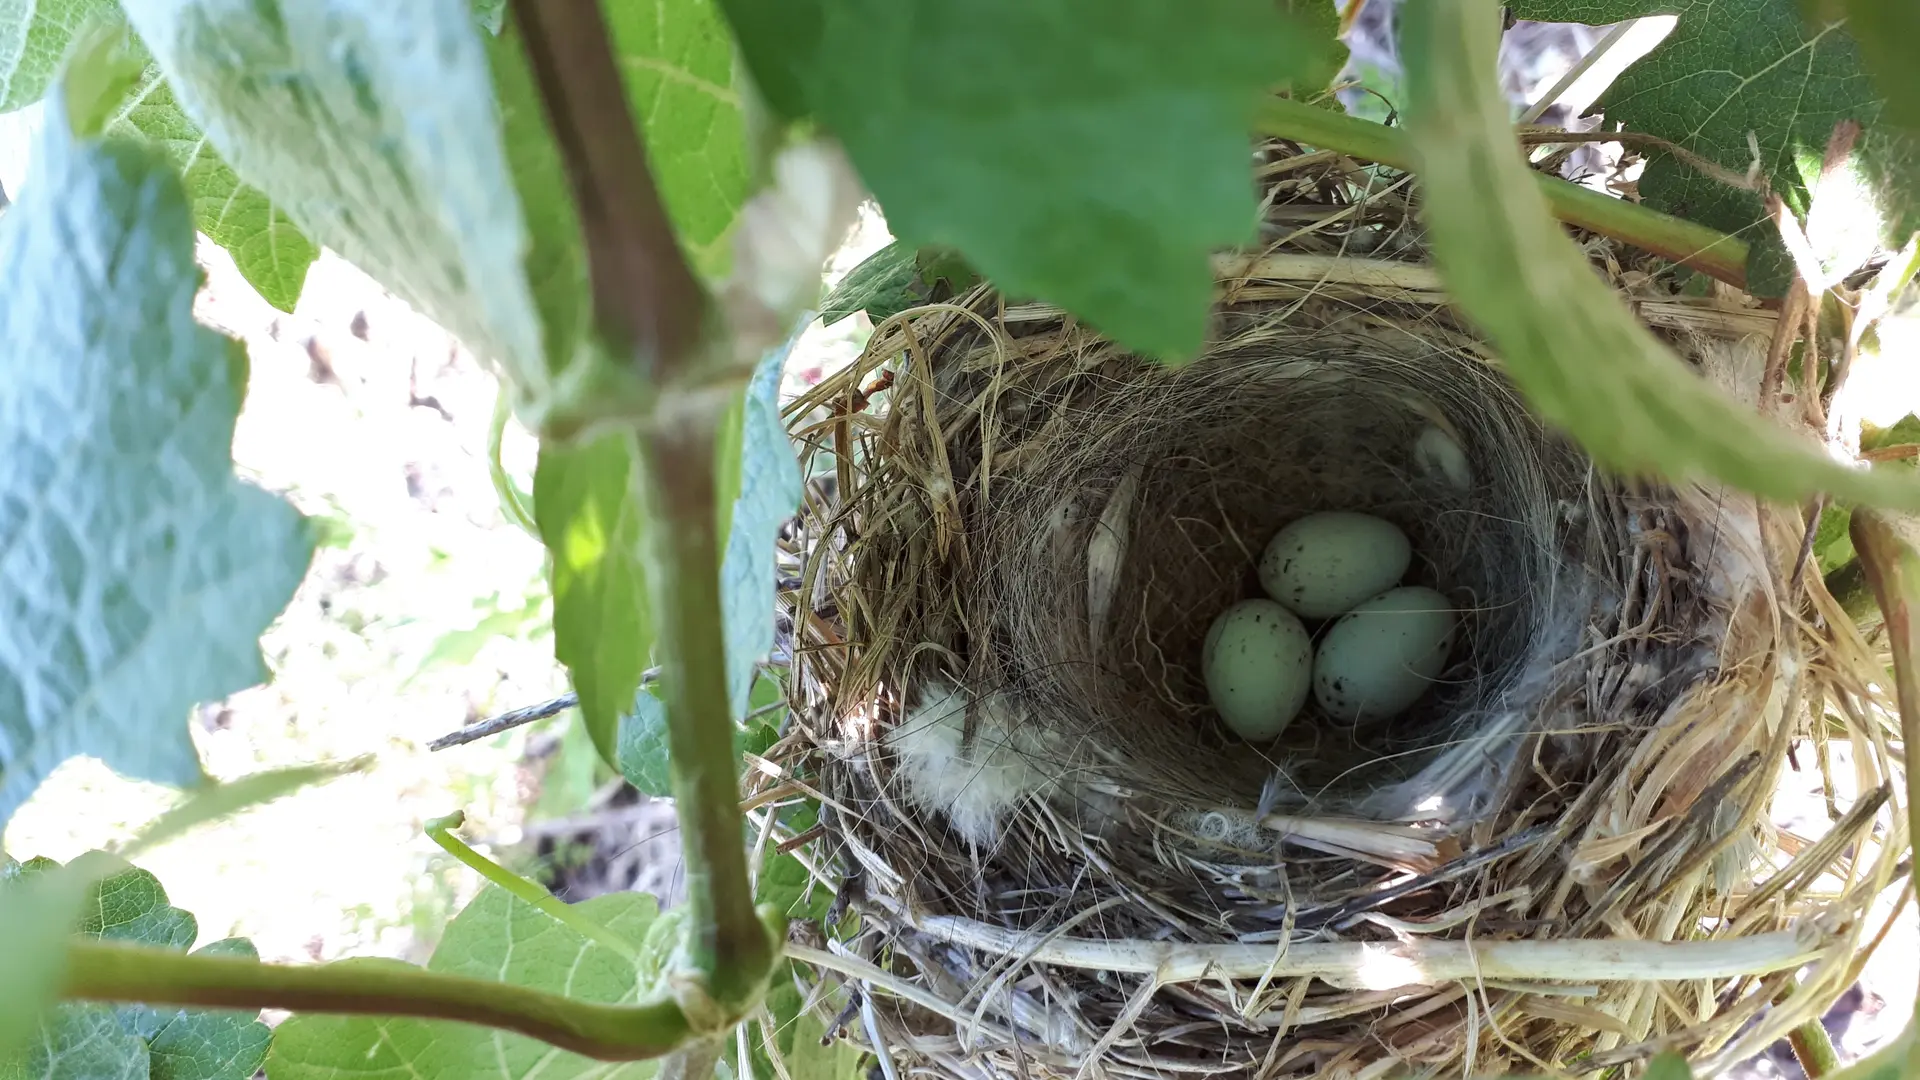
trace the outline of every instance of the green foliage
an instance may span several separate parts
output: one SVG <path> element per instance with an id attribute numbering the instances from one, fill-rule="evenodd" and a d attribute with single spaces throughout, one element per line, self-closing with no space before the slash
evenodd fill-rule
<path id="1" fill-rule="evenodd" d="M 1879 90 L 1887 99 L 1886 119 L 1905 128 L 1910 139 L 1920 132 L 1920 68 L 1913 64 L 1912 47 L 1920 38 L 1920 6 L 1904 0 L 1841 0 L 1850 33 L 1859 43 Z"/>
<path id="2" fill-rule="evenodd" d="M 1692 1076 L 1690 1066 L 1684 1057 L 1674 1051 L 1666 1051 L 1655 1056 L 1648 1064 L 1641 1080 L 1689 1080 Z"/>
<path id="3" fill-rule="evenodd" d="M 584 446 L 544 442 L 535 472 L 535 518 L 549 553 L 556 657 L 567 666 L 580 703 L 581 714 L 597 749 L 609 763 L 617 763 L 616 736 L 621 713 L 631 705 L 648 663 L 653 630 L 641 552 L 646 525 L 634 495 L 637 450 L 632 436 L 614 431 Z"/>
<path id="4" fill-rule="evenodd" d="M 77 753 L 96 756 L 121 773 L 168 783 L 193 785 L 203 778 L 185 724 L 190 707 L 261 681 L 266 675 L 255 639 L 291 597 L 310 558 L 311 542 L 301 518 L 287 503 L 235 478 L 229 449 L 247 374 L 241 347 L 194 323 L 191 306 L 200 281 L 188 202 L 169 164 L 150 148 L 118 141 L 76 140 L 56 99 L 33 159 L 29 181 L 0 229 L 0 458 L 9 464 L 0 482 L 0 608 L 12 613 L 0 626 L 0 748 L 0 825 L 56 765 Z"/>
<path id="5" fill-rule="evenodd" d="M 180 103 L 241 177 L 261 188 L 309 237 L 338 251 L 508 371 L 535 412 L 561 398 L 580 405 L 591 390 L 603 407 L 619 408 L 623 401 L 614 384 L 585 385 L 594 372 L 575 369 L 573 356 L 548 357 L 528 277 L 526 223 L 505 152 L 486 53 L 464 0 L 421 0 L 398 5 L 372 0 L 316 5 L 278 0 L 126 0 L 125 10 L 164 71 Z"/>
<path id="6" fill-rule="evenodd" d="M 1170 5 L 1154 0 L 998 0 L 968 5 L 898 0 L 722 0 L 753 72 L 777 109 L 814 114 L 838 135 L 864 180 L 886 208 L 893 231 L 909 244 L 952 246 L 1003 289 L 1060 303 L 1130 347 L 1165 358 L 1189 358 L 1202 342 L 1212 283 L 1209 250 L 1252 239 L 1255 215 L 1245 134 L 1262 90 L 1314 69 L 1332 46 L 1281 17 L 1268 0 L 1216 0 Z"/>
<path id="7" fill-rule="evenodd" d="M 653 897 L 636 893 L 610 894 L 575 905 L 575 911 L 638 948 L 625 953 L 591 940 L 538 909 L 500 889 L 489 886 L 454 918 L 428 963 L 427 970 L 525 986 L 598 1003 L 634 1002 L 655 992 L 670 935 L 649 933 L 661 921 Z M 269 1080 L 345 1080 L 373 1075 L 519 1079 L 537 1074 L 544 1080 L 651 1077 L 657 1070 L 657 1062 L 604 1063 L 553 1048 L 528 1037 L 445 1021 L 304 1015 L 291 1018 L 278 1029 L 266 1066 Z"/>
<path id="8" fill-rule="evenodd" d="M 266 1055 L 271 1034 L 255 1012 L 155 1009 L 137 1005 L 63 1004 L 43 1016 L 23 1052 L 10 1058 L 0 1056 L 0 1079 L 13 1080 L 65 1077 L 135 1077 L 156 1080 L 243 1080 L 254 1075 Z M 186 951 L 198 935 L 193 915 L 171 904 L 157 878 L 142 869 L 126 867 L 88 888 L 76 932 L 86 936 Z M 35 860 L 21 880 L 0 887 L 5 893 L 35 883 L 51 883 L 62 871 L 47 860 Z M 204 946 L 197 955 L 258 955 L 245 939 L 226 939 Z M 65 937 L 63 928 L 44 935 L 57 944 Z"/>
<path id="9" fill-rule="evenodd" d="M 779 415 L 779 380 L 789 346 L 771 352 L 758 366 L 745 392 L 737 438 L 738 452 L 723 457 L 737 458 L 738 491 L 729 516 L 728 539 L 721 570 L 722 619 L 725 642 L 730 713 L 738 720 L 746 714 L 757 664 L 766 656 L 774 640 L 775 545 L 779 528 L 795 511 L 803 490 L 798 465 Z M 657 796 L 671 795 L 666 706 L 655 693 L 642 689 L 633 698 L 633 713 L 619 720 L 615 761 L 622 774 L 642 792 Z"/>
<path id="10" fill-rule="evenodd" d="M 13 111 L 37 102 L 51 86 L 74 35 L 92 21 L 113 16 L 117 9 L 115 0 L 0 0 L 0 113 Z"/>
<path id="11" fill-rule="evenodd" d="M 817 886 L 804 866 L 791 854 L 772 852 L 766 857 L 756 884 L 756 902 L 773 905 L 790 919 L 818 922 L 825 917 L 832 902 L 831 893 Z M 805 801 L 782 812 L 782 822 L 793 835 L 803 834 L 818 824 L 818 807 Z"/>
<path id="12" fill-rule="evenodd" d="M 1829 138 L 1840 121 L 1855 120 L 1867 129 L 1856 158 L 1875 194 L 1890 235 L 1902 239 L 1920 224 L 1920 146 L 1893 128 L 1878 125 L 1884 105 L 1862 66 L 1860 47 L 1842 23 L 1806 24 L 1797 0 L 1520 0 L 1509 7 L 1518 18 L 1603 24 L 1658 13 L 1676 14 L 1679 21 L 1668 38 L 1621 76 L 1596 104 L 1610 122 L 1672 141 L 1739 176 L 1754 162 L 1748 133 L 1758 140 L 1760 174 L 1788 205 L 1804 216 Z M 1647 205 L 1746 237 L 1755 244 L 1749 267 L 1750 288 L 1778 295 L 1790 279 L 1790 265 L 1759 196 L 1698 172 L 1667 154 L 1653 153 L 1638 187 Z M 1900 70 L 1911 70 L 1910 57 L 1903 57 Z"/>
<path id="13" fill-rule="evenodd" d="M 788 1076 L 796 1080 L 856 1080 L 864 1075 L 865 1052 L 845 1040 L 828 1040 L 825 1025 L 814 1011 L 804 1009 L 805 997 L 793 978 L 793 964 L 783 963 L 776 968 L 765 1002 L 774 1036 L 770 1047 L 760 1024 L 750 1022 L 748 1029 L 753 1060 L 753 1075 L 756 1079 Z M 780 1057 L 779 1069 L 770 1058 L 773 1053 Z M 728 1061 L 738 1052 L 730 1047 Z"/>
<path id="14" fill-rule="evenodd" d="M 1920 509 L 1920 484 L 1905 470 L 1860 472 L 1835 463 L 1747 408 L 1725 398 L 1673 356 L 1592 273 L 1584 256 L 1552 220 L 1538 185 L 1514 147 L 1507 106 L 1495 82 L 1493 4 L 1415 0 L 1404 11 L 1406 40 L 1421 43 L 1407 57 L 1413 131 L 1427 200 L 1425 218 L 1436 262 L 1455 300 L 1496 345 L 1512 378 L 1542 416 L 1572 434 L 1597 461 L 1623 472 L 1717 479 L 1777 499 L 1801 499 L 1822 488 L 1845 500 Z"/>
<path id="15" fill-rule="evenodd" d="M 829 326 L 858 312 L 866 312 L 876 323 L 924 301 L 924 294 L 916 288 L 919 282 L 918 253 L 915 247 L 895 240 L 869 256 L 845 276 L 822 303 L 820 317 L 822 324 Z"/>

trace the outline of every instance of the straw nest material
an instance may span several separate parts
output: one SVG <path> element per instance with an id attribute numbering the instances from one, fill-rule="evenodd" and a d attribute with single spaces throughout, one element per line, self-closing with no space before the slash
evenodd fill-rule
<path id="1" fill-rule="evenodd" d="M 818 478 L 788 541 L 794 721 L 749 806 L 805 791 L 822 803 L 818 829 L 788 843 L 837 900 L 827 931 L 798 934 L 793 955 L 856 992 L 842 1023 L 874 1048 L 887 1078 L 1588 1072 L 1679 1049 L 1709 1070 L 1747 1056 L 1829 1005 L 1853 980 L 1870 902 L 1893 881 L 1904 835 L 1885 807 L 1893 767 L 1872 653 L 1804 560 L 1804 513 L 1710 485 L 1663 486 L 1608 477 L 1529 416 L 1488 350 L 1449 308 L 1424 257 L 1404 178 L 1331 154 L 1273 142 L 1257 162 L 1267 204 L 1264 247 L 1218 259 L 1219 302 L 1205 355 L 1180 369 L 1138 359 L 1052 308 L 980 289 L 885 320 L 860 359 L 791 406 L 791 426 Z M 1355 726 L 1306 712 L 1271 746 L 1241 743 L 1214 716 L 1197 673 L 1201 638 L 1215 613 L 1257 590 L 1252 570 L 1268 535 L 1291 518 L 1326 508 L 1365 510 L 1397 522 L 1415 541 L 1415 578 L 1454 599 L 1468 633 L 1439 686 L 1410 714 Z M 1734 395 L 1800 424 L 1812 394 L 1758 401 L 1776 318 L 1732 290 L 1683 297 L 1670 267 L 1588 237 L 1595 267 L 1626 294 L 1643 320 Z M 1783 768 L 1825 768 L 1829 740 L 1854 745 L 1852 791 L 1826 836 L 1788 836 L 1768 821 L 1768 798 Z M 1804 738 L 1824 752 L 1788 760 Z"/>

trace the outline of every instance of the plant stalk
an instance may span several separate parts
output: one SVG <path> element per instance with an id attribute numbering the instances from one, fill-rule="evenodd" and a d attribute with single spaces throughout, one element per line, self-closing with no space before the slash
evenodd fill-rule
<path id="1" fill-rule="evenodd" d="M 1736 237 L 1565 181 L 1536 171 L 1534 175 L 1554 215 L 1560 221 L 1627 242 L 1739 288 L 1745 289 L 1748 245 Z M 1407 137 L 1397 129 L 1286 99 L 1272 98 L 1263 105 L 1253 126 L 1258 133 L 1300 142 L 1407 171 L 1417 171 L 1417 157 Z"/>
<path id="2" fill-rule="evenodd" d="M 63 998 L 217 1008 L 282 1008 L 299 1012 L 412 1017 L 472 1023 L 512 1031 L 603 1061 L 639 1060 L 663 1056 L 681 1045 L 693 1034 L 682 1010 L 672 999 L 618 1006 L 585 1002 L 509 984 L 450 975 L 385 961 L 348 961 L 316 965 L 274 965 L 237 957 L 199 955 L 106 941 L 76 939 L 67 949 L 67 972 L 60 991 Z"/>
<path id="3" fill-rule="evenodd" d="M 775 942 L 784 934 L 762 922 L 755 909 L 743 845 L 744 825 L 734 758 L 722 628 L 714 473 L 717 418 L 697 401 L 681 402 L 679 411 L 642 435 L 642 505 L 656 526 L 647 530 L 649 591 L 657 618 L 673 790 L 687 869 L 687 900 L 690 910 L 688 953 L 693 966 L 708 978 L 707 991 L 726 1014 L 740 1016 L 759 998 L 776 959 Z"/>

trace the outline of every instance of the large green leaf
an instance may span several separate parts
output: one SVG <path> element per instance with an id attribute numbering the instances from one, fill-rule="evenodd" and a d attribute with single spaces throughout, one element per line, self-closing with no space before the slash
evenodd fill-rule
<path id="1" fill-rule="evenodd" d="M 1211 291 L 1210 249 L 1251 240 L 1256 218 L 1247 134 L 1261 92 L 1315 67 L 1333 44 L 1284 19 L 1270 0 L 985 0 L 970 4 L 918 0 L 722 0 L 755 74 L 777 108 L 810 110 L 837 134 L 900 238 L 916 246 L 950 245 L 1001 288 L 1058 302 L 1129 346 L 1165 358 L 1189 357 L 1202 343 Z"/>
<path id="2" fill-rule="evenodd" d="M 738 448 L 720 455 L 738 462 L 731 471 L 737 493 L 727 517 L 728 538 L 721 569 L 722 620 L 731 715 L 738 721 L 748 710 L 757 665 L 774 644 L 775 549 L 779 527 L 796 511 L 803 490 L 799 467 L 779 415 L 779 388 L 784 363 L 792 342 L 761 359 L 745 391 L 738 428 L 731 432 Z M 666 706 L 660 698 L 644 688 L 632 697 L 632 713 L 619 718 L 615 765 L 637 789 L 655 796 L 671 795 Z"/>
<path id="3" fill-rule="evenodd" d="M 1426 195 L 1425 219 L 1436 262 L 1454 299 L 1495 344 L 1510 375 L 1541 415 L 1574 435 L 1597 461 L 1616 470 L 1690 479 L 1717 479 L 1766 496 L 1798 500 L 1822 488 L 1845 500 L 1920 508 L 1920 486 L 1910 469 L 1858 471 L 1834 462 L 1750 409 L 1732 402 L 1691 371 L 1630 314 L 1556 223 L 1514 140 L 1507 105 L 1496 82 L 1495 0 L 1411 0 L 1403 12 L 1409 86 L 1412 98 L 1410 121 Z"/>
<path id="4" fill-rule="evenodd" d="M 56 1078 L 135 1077 L 154 1080 L 248 1080 L 265 1058 L 271 1033 L 254 1012 L 164 1009 L 133 1005 L 62 1004 L 44 1016 L 22 1055 L 0 1059 L 0 1078 L 7 1080 L 52 1080 Z M 142 869 L 127 867 L 89 887 L 76 931 L 83 935 L 184 951 L 191 946 L 199 930 L 193 915 L 172 905 L 158 880 Z M 257 956 L 245 939 L 224 939 L 203 947 L 199 954 Z M 48 880 L 62 873 L 53 864 L 37 859 L 27 877 Z M 5 887 L 8 891 L 34 882 L 25 880 Z M 49 935 L 55 942 L 64 936 L 64 928 Z"/>
<path id="5" fill-rule="evenodd" d="M 655 988 L 661 963 L 661 936 L 648 931 L 661 923 L 653 897 L 626 892 L 594 898 L 577 906 L 578 912 L 640 948 L 636 958 L 585 938 L 547 914 L 497 888 L 488 887 L 450 923 L 427 966 L 429 970 L 505 982 L 599 1003 L 635 1002 Z M 539 1076 L 543 1080 L 637 1078 L 655 1075 L 657 1062 L 605 1063 L 555 1048 L 528 1037 L 445 1021 L 304 1015 L 291 1018 L 278 1029 L 266 1067 L 269 1080 L 358 1080 L 379 1076 L 440 1080 L 517 1079 Z"/>
<path id="6" fill-rule="evenodd" d="M 645 523 L 634 492 L 638 450 L 633 437 L 616 431 L 580 447 L 548 441 L 541 447 L 534 478 L 534 516 L 548 550 L 556 657 L 566 665 L 580 702 L 581 715 L 599 753 L 611 764 L 617 764 L 616 734 L 621 716 L 631 705 L 649 660 L 653 631 L 641 552 Z"/>
<path id="7" fill-rule="evenodd" d="M 188 709 L 264 679 L 256 638 L 289 600 L 309 561 L 312 545 L 301 518 L 287 503 L 234 477 L 230 446 L 247 374 L 242 347 L 195 323 L 191 307 L 201 281 L 188 202 L 173 169 L 157 151 L 124 141 L 77 139 L 55 107 L 49 111 L 22 195 L 0 226 L 0 448 L 0 641 L 0 825 L 59 763 L 76 754 L 93 755 L 124 774 L 174 784 L 195 784 L 203 778 L 188 732 Z"/>
<path id="8" fill-rule="evenodd" d="M 1920 7 L 1909 0 L 1843 0 L 1843 7 L 1851 31 L 1858 41 L 1881 93 L 1888 99 L 1887 119 L 1903 126 L 1911 137 L 1920 132 L 1920 65 L 1913 64 L 1915 43 L 1920 41 Z"/>
<path id="9" fill-rule="evenodd" d="M 1610 122 L 1672 141 L 1740 176 L 1754 160 L 1749 136 L 1757 140 L 1761 174 L 1790 207 L 1804 214 L 1829 138 L 1840 121 L 1855 120 L 1867 129 L 1856 156 L 1892 234 L 1902 238 L 1920 224 L 1920 147 L 1894 129 L 1880 126 L 1883 101 L 1862 67 L 1861 50 L 1843 23 L 1805 23 L 1798 0 L 1518 0 L 1509 7 L 1518 18 L 1603 24 L 1657 13 L 1679 16 L 1671 35 L 1618 79 L 1596 104 Z M 1790 279 L 1790 266 L 1759 196 L 1698 172 L 1669 155 L 1654 152 L 1638 186 L 1647 205 L 1746 237 L 1755 244 L 1749 267 L 1750 288 L 1777 294 Z"/>
<path id="10" fill-rule="evenodd" d="M 0 0 L 0 114 L 36 103 L 51 86 L 74 34 L 96 19 L 111 18 L 117 11 L 116 0 Z"/>
<path id="11" fill-rule="evenodd" d="M 232 255 L 239 273 L 274 307 L 291 312 L 298 301 L 308 269 L 319 250 L 262 191 L 239 180 L 177 103 L 157 65 L 149 64 L 134 92 L 115 114 L 107 133 L 138 135 L 163 148 L 181 173 L 193 210 L 196 227 Z"/>
<path id="12" fill-rule="evenodd" d="M 630 411 L 643 396 L 639 387 L 589 350 L 548 356 L 525 265 L 530 242 L 505 150 L 482 33 L 464 0 L 343 0 L 322 4 L 277 0 L 124 0 L 125 11 L 156 58 L 181 104 L 241 178 L 263 190 L 306 235 L 344 255 L 512 374 L 531 422 L 541 423 L 549 407 L 580 417 Z"/>

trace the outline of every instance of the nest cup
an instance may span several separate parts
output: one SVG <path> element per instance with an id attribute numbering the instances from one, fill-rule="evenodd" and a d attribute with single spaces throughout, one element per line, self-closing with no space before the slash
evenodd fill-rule
<path id="1" fill-rule="evenodd" d="M 1260 1075 L 1590 1071 L 1679 1048 L 1711 1069 L 1754 1052 L 1843 993 L 1869 904 L 1894 878 L 1902 826 L 1884 811 L 1892 768 L 1872 653 L 1814 574 L 1797 574 L 1803 515 L 1713 487 L 1642 485 L 1607 478 L 1531 417 L 1484 346 L 1450 313 L 1411 227 L 1405 185 L 1384 171 L 1277 142 L 1261 149 L 1270 243 L 1217 261 L 1220 298 L 1204 355 L 1177 369 L 1136 358 L 1046 305 L 1011 303 L 984 287 L 886 320 L 858 362 L 792 404 L 791 426 L 818 478 L 787 539 L 794 726 L 773 757 L 821 797 L 820 837 L 799 852 L 845 911 L 830 949 L 796 945 L 796 956 L 860 987 L 862 1030 L 888 1076 Z M 1269 745 L 1236 739 L 1209 705 L 1199 663 L 1208 623 L 1231 602 L 1260 595 L 1254 569 L 1267 539 L 1285 523 L 1320 510 L 1364 510 L 1400 525 L 1417 552 L 1409 578 L 1450 598 L 1466 632 L 1437 684 L 1406 714 L 1351 724 L 1309 708 Z M 1684 297 L 1672 272 L 1590 239 L 1597 266 L 1702 373 L 1757 406 L 1773 316 L 1732 290 Z M 1784 844 L 1763 813 L 1788 748 L 1813 716 L 1854 739 L 1860 794 L 1823 842 Z M 1844 884 L 1810 892 L 1824 872 Z"/>

